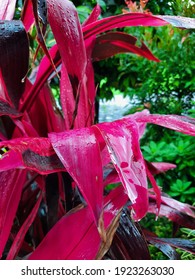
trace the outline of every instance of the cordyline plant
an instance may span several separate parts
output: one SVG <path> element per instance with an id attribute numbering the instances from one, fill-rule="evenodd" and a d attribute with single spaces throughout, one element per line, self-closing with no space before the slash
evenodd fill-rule
<path id="1" fill-rule="evenodd" d="M 136 46 L 136 38 L 128 34 L 114 30 L 128 26 L 160 26 L 170 24 L 185 28 L 195 28 L 194 20 L 180 17 L 157 16 L 141 13 L 127 13 L 98 20 L 100 13 L 100 7 L 96 6 L 87 20 L 81 26 L 77 12 L 72 2 L 65 0 L 25 0 L 20 20 L 13 20 L 16 0 L 2 0 L 0 8 L 0 146 L 1 150 L 0 169 L 0 257 L 9 259 L 150 259 L 148 244 L 152 244 L 158 247 L 170 258 L 175 259 L 179 258 L 175 248 L 180 248 L 195 254 L 195 245 L 192 241 L 175 238 L 161 238 L 140 227 L 138 222 L 148 213 L 153 213 L 157 216 L 165 216 L 179 226 L 195 229 L 195 215 L 193 207 L 174 200 L 163 193 L 155 181 L 155 175 L 175 167 L 175 165 L 167 163 L 151 163 L 144 160 L 139 143 L 148 122 L 190 135 L 195 136 L 195 120 L 186 116 L 166 115 L 152 115 L 146 110 L 110 123 L 94 124 L 96 88 L 94 80 L 93 62 L 113 56 L 117 53 L 131 52 L 155 61 L 159 61 L 142 42 L 141 46 Z M 28 33 L 32 25 L 36 26 L 38 43 L 45 53 L 37 68 L 34 82 L 27 75 L 29 67 L 29 46 Z M 60 78 L 60 94 L 61 110 L 58 109 L 52 96 L 49 81 L 57 74 Z M 56 43 L 52 48 L 48 49 L 45 44 L 44 37 L 47 25 L 51 27 Z M 110 191 L 105 187 L 112 183 L 117 186 Z M 150 181 L 152 188 L 148 188 L 148 181 Z"/>

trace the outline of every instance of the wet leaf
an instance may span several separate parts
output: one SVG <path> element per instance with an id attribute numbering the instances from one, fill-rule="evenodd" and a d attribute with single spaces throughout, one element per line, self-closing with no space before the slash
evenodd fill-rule
<path id="1" fill-rule="evenodd" d="M 113 259 L 122 260 L 120 259 L 133 260 L 145 260 L 150 259 L 150 256 L 146 240 L 138 224 L 137 224 L 130 218 L 130 214 L 128 210 L 124 209 L 121 216 L 119 226 L 114 237 L 113 242 L 108 253 L 108 258 L 110 255 L 111 259 Z"/>
<path id="2" fill-rule="evenodd" d="M 87 78 L 86 74 L 87 60 L 86 52 L 83 35 L 77 12 L 75 6 L 69 1 L 58 0 L 58 5 L 55 5 L 55 1 L 49 0 L 48 3 L 48 19 L 58 46 L 62 61 L 61 78 L 60 89 L 61 93 L 60 95 L 63 112 L 65 116 L 66 124 L 66 129 L 84 127 L 92 124 L 93 118 L 90 114 L 92 105 L 95 100 L 91 100 L 87 85 Z M 64 42 L 66 42 L 66 48 L 64 48 Z"/>
<path id="3" fill-rule="evenodd" d="M 195 119 L 190 117 L 175 115 L 168 115 L 150 114 L 146 114 L 140 113 L 142 114 L 138 114 L 134 115 L 134 117 L 137 122 L 150 123 L 151 123 L 168 128 L 186 134 L 193 136 L 195 136 Z M 145 110 L 143 111 L 147 112 L 147 110 Z"/>
<path id="4" fill-rule="evenodd" d="M 136 219 L 141 219 L 147 212 L 148 203 L 147 192 L 147 183 L 145 165 L 144 160 L 141 153 L 139 143 L 139 129 L 136 123 L 131 119 L 124 119 L 109 123 L 103 123 L 96 126 L 97 130 L 101 133 L 107 146 L 112 162 L 116 169 L 119 175 L 121 181 L 130 199 L 133 204 L 133 208 L 135 212 L 134 217 Z"/>
<path id="5" fill-rule="evenodd" d="M 92 128 L 87 128 L 85 129 L 81 129 L 70 131 L 64 132 L 60 134 L 49 134 L 50 139 L 54 149 L 66 169 L 72 177 L 76 183 L 87 203 L 92 210 L 96 223 L 98 223 L 99 216 L 102 210 L 103 188 L 103 173 L 100 153 L 100 149 L 96 139 Z"/>

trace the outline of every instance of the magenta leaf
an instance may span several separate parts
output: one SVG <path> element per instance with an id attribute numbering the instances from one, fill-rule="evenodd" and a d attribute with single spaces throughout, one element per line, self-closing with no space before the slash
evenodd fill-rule
<path id="1" fill-rule="evenodd" d="M 33 85 L 29 83 L 28 88 L 25 90 L 23 98 L 20 103 L 20 111 L 30 110 L 32 106 L 32 104 L 36 101 L 38 94 L 39 96 L 40 91 L 51 75 L 54 71 L 53 66 L 52 66 L 50 61 L 46 55 L 45 55 L 41 61 L 39 65 L 36 77 L 36 79 Z M 55 45 L 49 50 L 49 54 L 53 62 L 55 63 L 56 67 L 59 65 L 60 61 L 60 57 L 57 45 Z"/>
<path id="2" fill-rule="evenodd" d="M 68 214 L 59 220 L 55 226 L 51 229 L 43 240 L 40 244 L 30 256 L 28 260 L 36 260 L 40 259 L 47 260 L 57 260 L 70 259 L 74 260 L 80 259 L 85 260 L 89 259 L 94 259 L 100 245 L 100 237 L 97 228 L 94 223 L 92 215 L 88 207 L 87 207 L 72 213 Z"/>
<path id="3" fill-rule="evenodd" d="M 94 221 L 94 219 L 89 207 L 87 207 L 77 210 L 71 211 L 58 221 L 56 225 L 52 228 L 40 244 L 35 250 L 28 258 L 30 260 L 42 259 L 81 260 L 90 260 L 95 259 L 101 243 L 101 239 Z M 110 192 L 110 193 L 105 199 L 104 203 L 105 211 L 104 216 L 106 230 L 110 225 L 114 218 L 126 202 L 128 197 L 123 192 L 122 188 L 118 188 Z"/>
<path id="4" fill-rule="evenodd" d="M 62 107 L 65 118 L 70 122 L 66 125 L 66 129 L 83 127 L 91 125 L 93 121 L 92 109 L 94 102 L 94 94 L 92 101 L 91 96 L 90 89 L 88 89 L 87 76 L 86 72 L 88 63 L 87 58 L 83 35 L 77 12 L 75 6 L 69 1 L 57 0 L 59 1 L 48 0 L 48 19 L 58 46 L 62 61 L 61 82 L 60 86 L 61 94 L 60 93 Z M 66 48 L 64 48 L 64 42 L 66 42 Z M 72 120 L 69 119 L 71 115 Z"/>
<path id="5" fill-rule="evenodd" d="M 156 213 L 158 217 L 160 209 L 161 203 L 161 190 L 159 186 L 157 185 L 156 181 L 153 176 L 149 169 L 148 170 L 147 165 L 145 166 L 146 168 L 147 175 L 153 188 L 154 192 L 156 196 L 157 211 Z"/>
<path id="6" fill-rule="evenodd" d="M 13 150 L 12 150 L 3 154 L 0 160 L 0 172 L 14 169 L 18 168 L 22 168 L 23 166 L 23 164 L 21 156 L 19 153 Z"/>
<path id="7" fill-rule="evenodd" d="M 32 224 L 38 211 L 42 198 L 42 197 L 40 194 L 31 212 L 18 232 L 13 242 L 6 259 L 9 260 L 10 260 L 14 259 L 20 248 L 21 247 L 24 240 L 26 234 L 29 228 Z"/>
<path id="8" fill-rule="evenodd" d="M 137 220 L 142 218 L 147 212 L 148 205 L 147 188 L 147 183 L 145 165 L 144 160 L 141 153 L 139 145 L 139 128 L 136 123 L 133 119 L 123 119 L 110 123 L 103 123 L 96 126 L 101 133 L 105 141 L 110 154 L 111 159 L 119 175 L 121 181 L 130 199 L 133 204 L 133 208 L 135 212 L 134 217 Z"/>
<path id="9" fill-rule="evenodd" d="M 16 0 L 3 0 L 2 2 L 1 0 L 0 11 L 0 20 L 12 20 L 14 15 L 15 10 Z"/>
<path id="10" fill-rule="evenodd" d="M 31 0 L 27 0 L 24 2 L 23 11 L 22 9 L 21 19 L 25 27 L 26 31 L 27 33 L 34 22 L 34 18 L 33 11 L 32 1 Z"/>
<path id="11" fill-rule="evenodd" d="M 140 13 L 126 13 L 128 14 L 123 14 L 109 17 L 105 18 L 102 19 L 87 25 L 83 27 L 84 38 L 86 39 L 94 35 L 95 35 L 111 30 L 115 28 L 120 28 L 130 26 L 161 26 L 169 24 L 164 20 L 160 18 L 156 17 L 152 15 Z"/>
<path id="12" fill-rule="evenodd" d="M 101 9 L 99 5 L 97 4 L 94 8 L 89 16 L 82 25 L 83 26 L 85 26 L 93 22 L 97 21 L 99 16 L 100 16 L 101 12 Z"/>
<path id="13" fill-rule="evenodd" d="M 159 213 L 159 216 L 163 216 L 178 224 L 183 226 L 186 227 L 194 229 L 195 227 L 195 209 L 191 206 L 187 204 L 183 203 L 180 202 L 162 193 L 161 196 L 161 205 Z M 153 202 L 157 199 L 156 198 L 150 191 L 149 194 L 150 202 L 148 212 L 156 214 L 156 203 Z"/>
<path id="14" fill-rule="evenodd" d="M 0 177 L 0 194 L 1 192 L 0 201 L 0 214 L 1 212 L 0 219 L 0 257 L 1 257 L 5 246 L 9 236 L 11 229 L 16 213 L 20 200 L 22 189 L 24 185 L 26 179 L 26 175 L 27 173 L 23 170 L 8 170 L 10 171 L 1 172 Z"/>
<path id="15" fill-rule="evenodd" d="M 102 210 L 103 188 L 103 175 L 101 159 L 100 153 L 100 149 L 96 139 L 92 128 L 73 130 L 57 134 L 51 133 L 49 136 L 54 149 L 66 169 L 72 177 L 76 183 L 87 203 L 91 209 L 93 213 L 96 223 L 98 223 L 99 216 Z"/>
<path id="16" fill-rule="evenodd" d="M 61 112 L 57 106 L 54 98 L 49 87 L 46 85 L 44 85 L 37 96 L 35 101 L 31 107 L 28 113 L 29 117 L 31 120 L 32 125 L 37 132 L 39 136 L 43 137 L 47 137 L 49 131 L 50 132 L 57 132 L 64 131 L 65 129 L 65 125 L 63 117 Z"/>
<path id="17" fill-rule="evenodd" d="M 99 35 L 96 40 L 95 45 L 93 49 L 92 57 L 94 61 L 98 61 L 116 55 L 114 54 L 122 53 L 126 53 L 128 52 L 136 54 L 144 57 L 150 60 L 155 60 L 153 61 L 159 62 L 159 61 L 151 52 L 143 42 L 142 41 L 141 47 L 136 46 L 137 38 L 128 34 L 121 32 L 107 32 L 109 33 Z"/>
<path id="18" fill-rule="evenodd" d="M 85 39 L 89 38 L 90 37 L 115 28 L 120 28 L 130 26 L 161 26 L 169 24 L 171 24 L 177 27 L 186 28 L 195 28 L 195 20 L 192 18 L 178 17 L 180 18 L 173 16 L 154 16 L 149 14 L 139 13 L 127 13 L 119 15 L 118 15 L 105 18 L 102 19 L 83 27 L 83 30 Z"/>
<path id="19" fill-rule="evenodd" d="M 64 171 L 64 167 L 55 153 L 51 145 L 50 141 L 46 138 L 36 138 L 26 137 L 28 138 L 22 137 L 24 138 L 17 138 L 12 140 L 0 142 L 0 147 L 5 147 L 11 150 L 11 155 L 13 155 L 16 162 L 14 164 L 12 161 L 12 157 L 9 157 L 10 152 L 8 152 L 7 158 L 6 155 L 7 153 L 3 154 L 2 163 L 0 159 L 0 170 L 8 170 L 14 167 L 18 167 L 27 168 L 36 171 L 41 174 L 48 174 L 59 171 Z M 21 165 L 22 162 L 22 167 Z"/>
<path id="20" fill-rule="evenodd" d="M 48 19 L 52 29 L 54 35 L 58 45 L 62 60 L 66 67 L 68 72 L 72 79 L 78 79 L 79 82 L 82 79 L 85 72 L 86 62 L 86 56 L 82 31 L 77 12 L 75 7 L 72 2 L 68 1 L 58 0 L 57 1 L 51 0 L 47 0 L 48 8 Z M 64 42 L 66 42 L 66 48 L 64 48 Z M 74 66 L 73 62 L 74 60 Z"/>
<path id="21" fill-rule="evenodd" d="M 18 107 L 19 101 L 21 97 L 24 90 L 25 85 L 24 81 L 23 81 L 27 73 L 28 69 L 29 49 L 28 39 L 23 25 L 21 21 L 12 20 L 14 21 L 0 21 L 0 66 L 1 80 L 2 78 L 5 86 L 4 90 L 7 95 L 7 100 L 11 100 L 11 102 L 16 106 L 14 107 Z"/>
<path id="22" fill-rule="evenodd" d="M 195 136 L 195 119 L 189 117 L 176 115 L 172 115 L 146 114 L 141 113 L 139 114 L 135 114 L 134 117 L 137 122 L 147 123 L 151 123 L 165 127 L 170 129 L 175 130 L 182 133 L 187 134 L 194 136 Z M 146 111 L 147 113 L 147 110 L 143 110 Z"/>

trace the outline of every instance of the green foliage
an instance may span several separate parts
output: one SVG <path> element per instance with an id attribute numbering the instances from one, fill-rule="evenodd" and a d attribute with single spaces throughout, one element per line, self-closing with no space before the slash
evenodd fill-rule
<path id="1" fill-rule="evenodd" d="M 171 136 L 166 132 L 163 137 L 157 141 L 153 140 L 151 135 L 150 141 L 144 144 L 144 138 L 142 142 L 143 144 L 142 148 L 144 156 L 148 161 L 170 162 L 177 165 L 177 168 L 164 174 L 158 175 L 157 181 L 160 186 L 165 190 L 172 196 L 178 199 L 183 202 L 192 203 L 194 202 L 195 188 L 193 187 L 195 175 L 195 169 L 194 171 L 195 161 L 195 142 L 191 137 L 184 135 L 179 136 L 178 132 Z"/>

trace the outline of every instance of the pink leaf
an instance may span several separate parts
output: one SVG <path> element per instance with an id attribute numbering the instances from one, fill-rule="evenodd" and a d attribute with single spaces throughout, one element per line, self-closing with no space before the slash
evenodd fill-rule
<path id="1" fill-rule="evenodd" d="M 161 197 L 161 201 L 162 203 L 160 211 L 160 215 L 163 214 L 163 210 L 165 214 L 166 210 L 166 209 L 170 208 L 169 209 L 167 213 L 170 212 L 170 215 L 174 214 L 173 211 L 174 213 L 173 209 L 174 209 L 179 212 L 184 213 L 194 218 L 195 218 L 195 213 L 192 206 L 185 203 L 180 202 L 170 197 L 165 194 L 162 193 Z M 153 194 L 149 193 L 149 197 L 153 199 L 156 199 Z M 164 205 L 163 209 L 162 206 L 162 205 Z M 172 213 L 171 211 L 172 208 Z M 151 209 L 153 209 L 152 207 Z M 166 206 L 168 207 L 165 207 Z"/>
<path id="2" fill-rule="evenodd" d="M 157 184 L 152 174 L 148 168 L 147 165 L 145 165 L 146 169 L 147 175 L 150 181 L 156 196 L 157 210 L 156 214 L 157 214 L 158 217 L 160 209 L 161 203 L 161 190 L 159 186 Z"/>
<path id="3" fill-rule="evenodd" d="M 148 168 L 153 175 L 160 174 L 158 173 L 163 173 L 169 170 L 171 170 L 177 167 L 175 164 L 164 162 L 151 162 L 145 161 Z"/>
<path id="4" fill-rule="evenodd" d="M 109 151 L 111 159 L 118 173 L 122 183 L 130 199 L 133 204 L 133 208 L 135 212 L 134 217 L 137 220 L 142 218 L 147 212 L 148 205 L 147 188 L 147 183 L 145 167 L 144 160 L 141 153 L 139 145 L 139 129 L 136 123 L 133 119 L 123 119 L 110 123 L 106 123 L 100 124 L 96 126 L 103 136 Z"/>
<path id="5" fill-rule="evenodd" d="M 156 124 L 161 126 L 166 127 L 170 129 L 175 130 L 182 133 L 187 134 L 194 136 L 195 136 L 195 119 L 190 117 L 175 115 L 171 115 L 147 114 L 148 115 L 142 113 L 134 115 L 135 120 L 138 122 L 147 123 L 151 123 Z M 143 110 L 146 111 L 148 110 Z"/>
<path id="6" fill-rule="evenodd" d="M 100 214 L 102 210 L 103 188 L 103 176 L 101 159 L 99 146 L 96 139 L 92 128 L 84 128 L 86 129 L 73 130 L 57 134 L 51 133 L 49 136 L 54 149 L 66 169 L 72 177 L 78 186 L 84 197 L 86 201 L 92 210 L 96 222 L 98 221 Z"/>
<path id="7" fill-rule="evenodd" d="M 121 32 L 107 32 L 109 33 L 99 35 L 96 40 L 92 55 L 93 60 L 96 61 L 102 60 L 115 55 L 115 54 L 122 53 L 128 53 L 128 52 L 143 56 L 144 57 L 150 60 L 155 60 L 153 61 L 159 62 L 159 61 L 151 52 L 143 42 L 142 43 L 141 47 L 136 46 L 137 38 L 125 33 Z"/>
<path id="8" fill-rule="evenodd" d="M 16 213 L 20 199 L 23 186 L 26 179 L 26 175 L 27 173 L 23 170 L 24 171 L 15 170 L 11 170 L 9 171 L 1 172 L 0 181 L 0 194 L 1 192 L 0 201 L 0 214 L 1 212 L 0 219 L 0 257 L 1 257 L 5 246 L 9 236 L 11 229 Z"/>
<path id="9" fill-rule="evenodd" d="M 1 1 L 0 10 L 0 20 L 12 20 L 14 15 L 15 10 L 16 0 L 3 0 Z"/>

